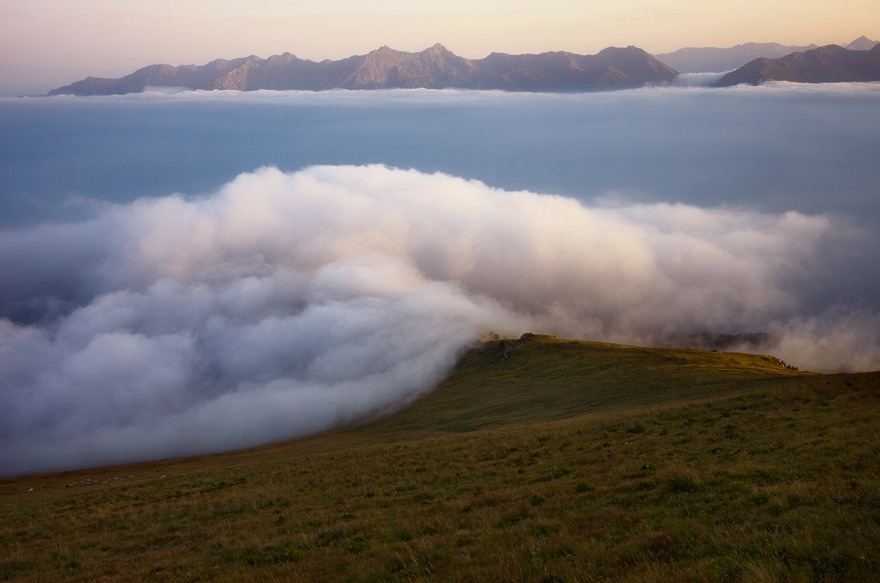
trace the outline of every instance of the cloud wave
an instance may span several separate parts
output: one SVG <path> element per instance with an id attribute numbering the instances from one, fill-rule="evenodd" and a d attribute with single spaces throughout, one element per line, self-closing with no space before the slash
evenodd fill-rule
<path id="1" fill-rule="evenodd" d="M 777 355 L 801 366 L 875 368 L 880 362 L 877 316 L 826 304 L 818 315 L 805 312 L 807 282 L 823 265 L 823 249 L 844 236 L 830 217 L 660 204 L 586 206 L 569 198 L 492 189 L 477 181 L 377 166 L 345 167 L 324 166 L 287 174 L 270 167 L 241 175 L 212 196 L 188 199 L 178 195 L 109 207 L 93 220 L 0 232 L 0 306 L 0 474 L 14 474 L 220 451 L 305 435 L 398 407 L 431 389 L 473 339 L 489 330 L 512 335 L 529 330 L 573 337 L 648 343 L 672 334 L 702 331 L 771 331 L 779 338 Z"/>

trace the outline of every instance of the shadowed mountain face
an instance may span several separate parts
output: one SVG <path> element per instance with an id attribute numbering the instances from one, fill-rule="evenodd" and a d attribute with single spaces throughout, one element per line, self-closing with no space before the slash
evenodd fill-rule
<path id="1" fill-rule="evenodd" d="M 92 77 L 52 91 L 48 95 L 111 95 L 141 92 L 147 87 L 182 87 L 207 90 L 325 90 L 330 89 L 441 88 L 496 89 L 516 91 L 556 92 L 563 91 L 597 91 L 639 87 L 651 83 L 665 83 L 674 79 L 678 73 L 642 50 L 635 47 L 605 49 L 596 55 L 578 55 L 566 52 L 519 55 L 494 53 L 483 59 L 472 60 L 459 57 L 438 44 L 419 53 L 407 53 L 383 47 L 368 54 L 335 61 L 327 60 L 320 62 L 300 59 L 288 52 L 265 59 L 254 56 L 229 61 L 217 60 L 202 66 L 151 65 L 120 79 L 104 79 Z"/>
<path id="2" fill-rule="evenodd" d="M 726 87 L 745 83 L 755 85 L 768 81 L 785 81 L 806 83 L 857 82 L 880 81 L 880 45 L 876 45 L 870 50 L 849 50 L 836 45 L 830 45 L 804 52 L 796 52 L 778 59 L 759 58 L 724 76 L 715 85 L 719 87 Z"/>

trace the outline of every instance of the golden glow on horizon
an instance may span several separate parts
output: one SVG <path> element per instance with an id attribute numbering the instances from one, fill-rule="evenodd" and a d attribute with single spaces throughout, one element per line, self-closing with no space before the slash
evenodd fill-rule
<path id="1" fill-rule="evenodd" d="M 254 54 L 265 57 L 287 51 L 316 60 L 366 53 L 384 44 L 405 51 L 419 51 L 439 41 L 458 55 L 477 59 L 493 51 L 516 53 L 565 50 L 591 54 L 607 46 L 635 45 L 657 54 L 688 46 L 728 46 L 748 42 L 776 42 L 795 45 L 847 43 L 864 34 L 877 40 L 880 32 L 880 4 L 874 0 L 842 0 L 832 5 L 819 0 L 782 0 L 772 3 L 755 0 L 586 0 L 506 1 L 500 0 L 427 2 L 396 0 L 302 0 L 295 3 L 278 0 L 155 0 L 151 3 L 129 0 L 0 0 L 0 94 L 12 94 L 4 88 L 33 86 L 42 91 L 92 75 L 116 77 L 152 63 L 201 64 L 215 58 L 232 58 Z"/>

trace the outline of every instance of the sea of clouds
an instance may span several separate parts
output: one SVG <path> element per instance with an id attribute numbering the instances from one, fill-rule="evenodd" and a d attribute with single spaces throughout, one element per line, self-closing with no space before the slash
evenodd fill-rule
<path id="1" fill-rule="evenodd" d="M 781 84 L 727 89 L 668 87 L 594 94 L 518 94 L 468 91 L 284 92 L 162 92 L 91 98 L 0 99 L 0 468 L 1 476 L 228 450 L 304 435 L 391 411 L 432 389 L 474 339 L 490 331 L 509 337 L 528 332 L 638 344 L 676 344 L 689 334 L 762 333 L 763 345 L 729 346 L 772 354 L 800 368 L 821 371 L 880 369 L 880 173 L 880 83 L 813 85 Z"/>
<path id="2" fill-rule="evenodd" d="M 817 274 L 833 273 L 838 250 L 857 245 L 862 234 L 833 216 L 661 203 L 581 202 L 565 197 L 499 189 L 445 174 L 371 166 L 316 166 L 289 173 L 268 166 L 243 174 L 214 193 L 198 197 L 168 196 L 107 205 L 88 220 L 0 230 L 0 474 L 6 475 L 221 451 L 301 436 L 397 408 L 434 387 L 476 337 L 489 332 L 515 336 L 527 331 L 632 343 L 652 343 L 670 335 L 706 331 L 759 331 L 773 333 L 773 354 L 804 369 L 880 369 L 880 318 L 874 310 L 827 301 L 815 293 Z"/>
<path id="3" fill-rule="evenodd" d="M 681 202 L 705 208 L 729 205 L 779 212 L 793 210 L 809 214 L 842 213 L 879 224 L 877 153 L 880 149 L 880 84 L 778 84 L 722 89 L 668 87 L 586 94 L 535 94 L 492 91 L 417 90 L 297 92 L 290 91 L 146 93 L 121 96 L 0 99 L 0 228 L 91 215 L 90 201 L 129 202 L 140 197 L 214 192 L 238 175 L 269 164 L 290 172 L 314 165 L 385 165 L 476 179 L 499 188 L 565 195 L 590 203 L 597 197 L 613 197 L 630 202 Z"/>

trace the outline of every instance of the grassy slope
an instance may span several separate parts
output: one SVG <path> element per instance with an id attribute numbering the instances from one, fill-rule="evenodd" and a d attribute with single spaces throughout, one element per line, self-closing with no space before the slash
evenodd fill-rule
<path id="1" fill-rule="evenodd" d="M 549 421 L 595 412 L 621 411 L 641 406 L 721 396 L 802 376 L 771 357 L 736 353 L 717 353 L 684 349 L 659 349 L 603 343 L 565 340 L 550 336 L 535 335 L 524 339 L 489 342 L 465 355 L 451 375 L 433 392 L 399 413 L 364 427 L 360 432 L 396 436 L 400 432 L 407 432 L 418 438 L 429 432 L 464 432 L 514 423 Z"/>
<path id="2" fill-rule="evenodd" d="M 622 580 L 627 581 L 872 581 L 880 578 L 880 373 L 817 375 L 790 371 L 767 357 L 577 343 L 537 336 L 521 343 L 507 343 L 508 359 L 497 342 L 467 355 L 453 374 L 435 391 L 403 411 L 354 430 L 249 451 L 166 462 L 0 481 L 0 580 L 27 581 L 161 580 L 518 581 Z"/>

